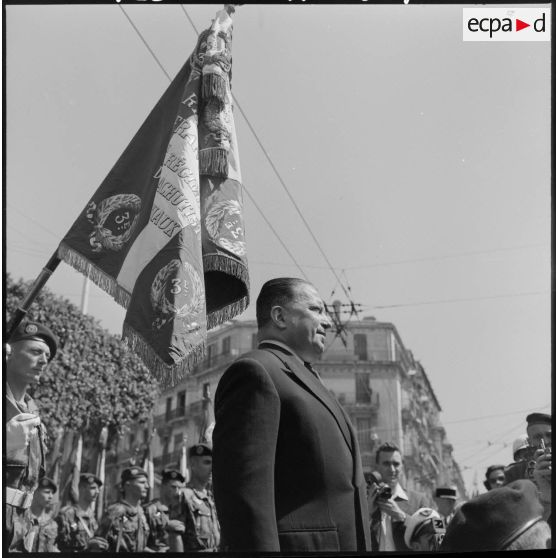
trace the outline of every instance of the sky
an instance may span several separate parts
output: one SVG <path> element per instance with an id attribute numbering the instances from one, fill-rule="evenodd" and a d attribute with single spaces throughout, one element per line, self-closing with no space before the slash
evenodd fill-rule
<path id="1" fill-rule="evenodd" d="M 487 465 L 512 462 L 511 442 L 525 432 L 525 415 L 536 410 L 551 412 L 551 366 L 551 42 L 463 42 L 461 5 L 375 5 L 371 2 L 360 5 L 242 5 L 234 15 L 232 89 L 237 103 L 236 124 L 245 197 L 246 236 L 253 302 L 265 280 L 279 276 L 307 276 L 326 300 L 347 303 L 346 289 L 365 315 L 395 324 L 405 344 L 424 367 L 442 408 L 441 418 L 469 491 L 477 478 L 480 491 Z M 166 4 L 114 5 L 5 6 L 5 95 L 6 165 L 5 268 L 14 278 L 34 279 L 153 107 L 174 76 L 194 48 L 197 33 L 209 25 L 219 6 Z M 111 332 L 120 333 L 125 311 L 106 294 L 91 284 L 86 310 Z M 80 305 L 83 277 L 62 262 L 47 287 Z M 240 318 L 255 319 L 254 303 Z"/>

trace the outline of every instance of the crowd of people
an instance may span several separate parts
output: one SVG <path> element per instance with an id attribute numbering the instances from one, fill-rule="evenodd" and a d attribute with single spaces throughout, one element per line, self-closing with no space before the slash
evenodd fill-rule
<path id="1" fill-rule="evenodd" d="M 53 511 L 58 486 L 45 475 L 46 434 L 37 406 L 27 392 L 57 352 L 57 337 L 42 323 L 23 321 L 12 334 L 6 347 L 6 425 L 5 488 L 6 504 L 4 542 L 10 552 L 208 552 L 293 552 L 473 551 L 551 548 L 552 542 L 552 416 L 537 412 L 527 416 L 526 437 L 514 443 L 514 462 L 509 465 L 492 465 L 486 470 L 485 493 L 460 502 L 456 486 L 438 486 L 431 498 L 404 486 L 404 463 L 399 446 L 385 441 L 376 451 L 374 472 L 363 471 L 356 433 L 346 412 L 324 384 L 312 365 L 324 351 L 326 330 L 332 325 L 323 302 L 313 285 L 301 279 L 281 278 L 265 282 L 256 303 L 259 347 L 236 360 L 222 375 L 215 397 L 215 426 L 212 443 L 199 443 L 188 449 L 189 479 L 175 469 L 161 470 L 160 497 L 149 501 L 148 473 L 137 465 L 122 470 L 117 494 L 106 494 L 109 504 L 97 522 L 96 504 L 103 482 L 91 472 L 80 475 L 77 501 Z"/>

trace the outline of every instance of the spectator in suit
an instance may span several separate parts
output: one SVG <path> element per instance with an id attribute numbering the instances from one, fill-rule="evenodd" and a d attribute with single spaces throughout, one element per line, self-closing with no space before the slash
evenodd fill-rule
<path id="1" fill-rule="evenodd" d="M 256 304 L 259 348 L 242 356 L 229 367 L 220 380 L 215 397 L 216 426 L 213 435 L 213 486 L 222 539 L 222 551 L 318 552 L 323 551 L 365 551 L 370 549 L 365 484 L 356 434 L 346 413 L 324 385 L 311 363 L 319 359 L 325 347 L 326 331 L 331 325 L 324 303 L 314 286 L 302 279 L 281 278 L 271 280 L 263 285 Z"/>
<path id="2" fill-rule="evenodd" d="M 369 506 L 371 517 L 371 525 L 372 545 L 374 550 L 387 551 L 401 551 L 408 550 L 404 540 L 405 529 L 409 516 L 421 508 L 429 507 L 427 498 L 424 494 L 402 487 L 399 481 L 403 467 L 401 453 L 398 447 L 390 443 L 383 443 L 376 452 L 376 467 L 384 483 L 391 488 L 391 499 L 382 497 L 378 485 L 372 485 L 369 495 Z"/>

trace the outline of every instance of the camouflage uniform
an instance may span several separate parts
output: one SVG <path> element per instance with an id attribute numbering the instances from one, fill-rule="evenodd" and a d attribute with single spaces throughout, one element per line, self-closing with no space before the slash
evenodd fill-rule
<path id="1" fill-rule="evenodd" d="M 167 528 L 169 520 L 169 508 L 159 500 L 155 499 L 144 506 L 144 510 L 149 528 L 150 532 L 148 537 L 147 546 L 152 549 L 159 552 L 168 550 L 169 546 Z"/>
<path id="2" fill-rule="evenodd" d="M 113 504 L 108 507 L 95 534 L 98 537 L 105 539 L 108 543 L 108 552 L 141 552 L 145 550 L 147 545 L 150 530 L 142 506 L 133 507 L 124 501 L 120 501 Z"/>
<path id="3" fill-rule="evenodd" d="M 216 510 L 212 493 L 207 489 L 202 491 L 195 489 L 189 482 L 184 491 L 184 498 L 187 509 L 184 515 L 186 530 L 184 536 L 184 551 L 190 551 L 194 550 L 201 551 L 217 551 L 220 540 L 220 530 Z"/>
<path id="4" fill-rule="evenodd" d="M 87 550 L 89 541 L 94 535 L 98 527 L 93 511 L 85 511 L 75 505 L 68 505 L 61 509 L 56 519 L 58 526 L 58 546 L 61 551 L 72 552 L 79 552 Z"/>
<path id="5" fill-rule="evenodd" d="M 46 519 L 40 520 L 29 511 L 28 514 L 30 528 L 25 536 L 25 547 L 30 552 L 59 552 L 56 542 L 58 531 L 58 527 L 54 518 L 49 515 Z"/>
<path id="6" fill-rule="evenodd" d="M 27 447 L 23 449 L 5 461 L 5 485 L 8 489 L 6 495 L 5 540 L 8 544 L 8 551 L 31 551 L 24 542 L 25 536 L 31 527 L 31 516 L 27 511 L 31 504 L 33 494 L 38 485 L 38 481 L 45 475 L 46 432 L 42 424 L 32 430 Z M 39 414 L 37 406 L 31 397 L 26 394 L 22 403 L 16 403 L 7 396 L 5 400 L 6 422 L 21 413 Z"/>

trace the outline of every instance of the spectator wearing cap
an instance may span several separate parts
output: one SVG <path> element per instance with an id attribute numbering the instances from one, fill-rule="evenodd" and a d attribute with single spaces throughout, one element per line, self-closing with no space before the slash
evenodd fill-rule
<path id="1" fill-rule="evenodd" d="M 542 518 L 543 509 L 538 499 L 535 485 L 529 480 L 518 480 L 500 488 L 491 490 L 463 504 L 457 512 L 447 528 L 441 550 L 451 552 L 475 552 L 509 550 L 526 550 L 550 548 L 551 532 L 549 525 Z"/>
<path id="2" fill-rule="evenodd" d="M 181 513 L 181 498 L 185 480 L 181 473 L 173 469 L 161 471 L 161 483 L 160 498 L 150 501 L 144 508 L 150 531 L 148 546 L 160 552 L 168 551 L 175 552 L 183 552 L 182 534 L 186 531 Z"/>
<path id="3" fill-rule="evenodd" d="M 420 508 L 408 518 L 406 525 L 404 537 L 405 543 L 409 549 L 416 551 L 430 552 L 439 550 L 445 531 L 445 525 L 444 521 L 436 511 L 430 508 Z"/>
<path id="4" fill-rule="evenodd" d="M 483 483 L 487 491 L 499 488 L 504 485 L 505 481 L 505 476 L 504 471 L 506 467 L 500 464 L 496 464 L 488 467 L 485 474 L 485 479 Z"/>
<path id="5" fill-rule="evenodd" d="M 376 467 L 382 478 L 383 482 L 391 488 L 391 498 L 382 498 L 377 485 L 372 485 L 369 496 L 370 526 L 373 550 L 388 551 L 403 551 L 407 549 L 404 539 L 405 526 L 410 515 L 419 509 L 428 506 L 428 501 L 426 495 L 403 487 L 400 482 L 403 472 L 403 462 L 400 450 L 396 445 L 386 442 L 379 447 L 376 453 Z"/>
<path id="6" fill-rule="evenodd" d="M 550 414 L 536 412 L 529 414 L 526 418 L 526 430 L 528 446 L 525 450 L 526 454 L 521 461 L 517 461 L 507 466 L 505 470 L 505 476 L 506 484 L 519 479 L 530 479 L 538 486 L 540 500 L 544 507 L 544 516 L 550 523 L 551 517 L 553 489 L 552 476 L 552 418 Z"/>
<path id="7" fill-rule="evenodd" d="M 122 470 L 120 483 L 121 495 L 119 501 L 109 506 L 103 516 L 94 537 L 106 540 L 109 552 L 142 552 L 156 549 L 148 548 L 149 526 L 143 509 L 141 505 L 142 500 L 146 498 L 149 488 L 147 474 L 142 468 L 136 466 Z"/>
<path id="8" fill-rule="evenodd" d="M 514 462 L 520 462 L 525 461 L 528 457 L 529 449 L 529 445 L 528 436 L 524 435 L 514 441 L 512 446 L 513 458 Z"/>
<path id="9" fill-rule="evenodd" d="M 30 527 L 26 510 L 31 506 L 33 495 L 39 481 L 45 475 L 44 458 L 46 451 L 46 433 L 40 419 L 38 408 L 28 392 L 29 385 L 36 383 L 57 351 L 57 340 L 53 333 L 45 326 L 36 322 L 24 321 L 14 331 L 9 340 L 9 348 L 6 352 L 5 439 L 6 443 L 5 476 L 5 495 L 6 503 L 5 526 L 5 543 L 10 551 L 30 551 L 26 546 L 26 534 Z"/>
<path id="10" fill-rule="evenodd" d="M 534 452 L 532 463 L 530 463 L 532 470 L 532 478 L 539 490 L 539 499 L 544 508 L 543 516 L 552 524 L 551 518 L 553 490 L 552 469 L 552 419 L 551 415 L 543 413 L 532 413 L 526 417 L 527 425 L 527 433 L 530 446 L 536 448 Z"/>
<path id="11" fill-rule="evenodd" d="M 441 517 L 444 521 L 445 525 L 448 525 L 456 510 L 457 500 L 457 489 L 454 487 L 439 487 L 436 488 L 434 497 L 437 509 Z"/>
<path id="12" fill-rule="evenodd" d="M 42 477 L 33 495 L 32 503 L 27 513 L 31 524 L 31 528 L 26 535 L 26 546 L 30 552 L 59 552 L 56 544 L 57 532 L 57 525 L 52 514 L 54 501 L 54 497 L 57 491 L 57 486 L 49 477 Z"/>
<path id="13" fill-rule="evenodd" d="M 93 538 L 98 525 L 95 515 L 95 505 L 99 495 L 102 482 L 96 475 L 89 473 L 82 473 L 79 478 L 78 493 L 78 503 L 70 504 L 61 508 L 56 519 L 58 526 L 58 548 L 64 552 L 82 552 L 88 550 L 106 550 L 108 546 L 105 540 Z"/>
<path id="14" fill-rule="evenodd" d="M 183 538 L 185 551 L 215 551 L 219 548 L 220 536 L 220 528 L 212 492 L 209 488 L 212 472 L 212 446 L 206 443 L 200 443 L 188 448 L 188 460 L 190 471 L 190 479 L 184 491 L 184 499 L 189 512 L 185 516 L 185 522 L 186 530 Z"/>

